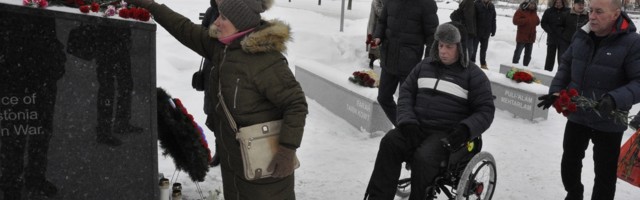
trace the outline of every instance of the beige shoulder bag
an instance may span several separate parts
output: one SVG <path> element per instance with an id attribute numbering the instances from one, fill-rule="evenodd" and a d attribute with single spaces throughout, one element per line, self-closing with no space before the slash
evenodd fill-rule
<path id="1" fill-rule="evenodd" d="M 238 127 L 227 107 L 221 92 L 221 87 L 219 82 L 218 98 L 232 129 L 236 134 L 236 138 L 239 142 L 241 151 L 244 169 L 244 175 L 247 180 L 254 180 L 264 178 L 271 177 L 273 172 L 269 172 L 267 169 L 278 149 L 280 132 L 282 124 L 282 120 L 277 120 L 256 124 L 238 129 Z M 299 162 L 296 156 L 295 159 L 295 168 L 299 168 Z"/>

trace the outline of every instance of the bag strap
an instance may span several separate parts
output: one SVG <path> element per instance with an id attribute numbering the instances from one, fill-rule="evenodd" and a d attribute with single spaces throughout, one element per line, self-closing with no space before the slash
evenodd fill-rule
<path id="1" fill-rule="evenodd" d="M 237 133 L 238 132 L 238 128 L 236 123 L 233 117 L 227 107 L 223 96 L 221 90 L 221 78 L 220 80 L 221 67 L 217 67 L 220 68 L 218 75 L 218 91 L 217 95 L 220 103 L 227 118 L 232 129 L 234 133 Z"/>
<path id="2" fill-rule="evenodd" d="M 202 57 L 201 60 L 200 67 L 199 65 L 199 70 L 197 71 L 201 72 L 203 69 L 204 61 L 204 57 Z"/>

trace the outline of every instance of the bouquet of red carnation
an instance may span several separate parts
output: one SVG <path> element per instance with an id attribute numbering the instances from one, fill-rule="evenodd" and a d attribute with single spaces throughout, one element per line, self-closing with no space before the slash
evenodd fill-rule
<path id="1" fill-rule="evenodd" d="M 352 77 L 349 77 L 349 81 L 350 81 L 359 85 L 367 87 L 372 87 L 372 88 L 376 87 L 375 82 L 376 84 L 376 80 L 374 78 L 373 79 L 369 73 L 362 71 L 356 71 L 352 73 Z"/>
<path id="2" fill-rule="evenodd" d="M 515 81 L 518 83 L 522 82 L 529 83 L 535 82 L 536 80 L 532 74 L 532 73 L 528 71 L 522 70 L 516 68 L 512 68 L 511 70 L 506 73 L 506 77 Z"/>
<path id="3" fill-rule="evenodd" d="M 560 91 L 559 96 L 556 100 L 553 105 L 556 110 L 558 113 L 562 113 L 565 117 L 569 115 L 569 114 L 577 111 L 577 104 L 571 99 L 578 96 L 578 91 L 572 88 L 569 91 L 563 90 Z"/>

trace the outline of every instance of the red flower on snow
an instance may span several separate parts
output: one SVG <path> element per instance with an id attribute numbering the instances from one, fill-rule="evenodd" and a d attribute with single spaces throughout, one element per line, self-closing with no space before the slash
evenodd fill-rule
<path id="1" fill-rule="evenodd" d="M 98 3 L 94 2 L 91 4 L 91 11 L 94 12 L 98 12 L 100 9 L 100 5 Z"/>
<path id="2" fill-rule="evenodd" d="M 87 5 L 83 5 L 79 7 L 80 11 L 83 13 L 89 13 L 90 9 L 91 8 Z"/>

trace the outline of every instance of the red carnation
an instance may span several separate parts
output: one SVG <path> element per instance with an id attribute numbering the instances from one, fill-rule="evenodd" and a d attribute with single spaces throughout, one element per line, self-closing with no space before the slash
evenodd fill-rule
<path id="1" fill-rule="evenodd" d="M 576 112 L 577 110 L 577 105 L 574 103 L 569 103 L 571 104 L 567 105 L 567 109 L 571 112 Z"/>
<path id="2" fill-rule="evenodd" d="M 144 21 L 149 21 L 150 17 L 151 17 L 150 13 L 145 9 L 141 8 L 140 11 L 141 9 L 141 14 L 139 20 Z"/>
<path id="3" fill-rule="evenodd" d="M 576 89 L 573 88 L 569 90 L 569 96 L 571 97 L 578 96 L 578 93 Z"/>
<path id="4" fill-rule="evenodd" d="M 562 111 L 563 116 L 567 117 L 571 112 L 569 110 L 566 110 Z"/>
<path id="5" fill-rule="evenodd" d="M 90 7 L 86 5 L 82 5 L 84 6 L 80 6 L 79 8 L 82 13 L 89 13 L 90 9 Z"/>
<path id="6" fill-rule="evenodd" d="M 561 95 L 559 98 L 560 101 L 562 105 L 566 105 L 570 103 L 570 99 L 569 96 L 565 95 Z"/>
<path id="7" fill-rule="evenodd" d="M 567 94 L 566 90 L 562 90 L 559 92 L 559 96 L 566 96 Z"/>
<path id="8" fill-rule="evenodd" d="M 129 10 L 125 8 L 122 9 L 118 12 L 119 16 L 126 19 L 127 18 L 129 18 Z"/>
<path id="9" fill-rule="evenodd" d="M 94 12 L 98 12 L 100 9 L 100 5 L 98 3 L 94 2 L 91 4 L 91 11 Z"/>
<path id="10" fill-rule="evenodd" d="M 142 12 L 141 8 L 132 8 L 131 18 L 139 20 L 141 16 Z"/>
<path id="11" fill-rule="evenodd" d="M 355 77 L 359 76 L 359 73 L 361 72 L 356 71 L 351 74 Z"/>
<path id="12" fill-rule="evenodd" d="M 137 19 L 135 18 L 134 17 L 135 13 L 137 12 L 137 8 L 135 7 L 131 7 L 130 9 L 129 7 L 128 17 L 130 18 Z"/>

